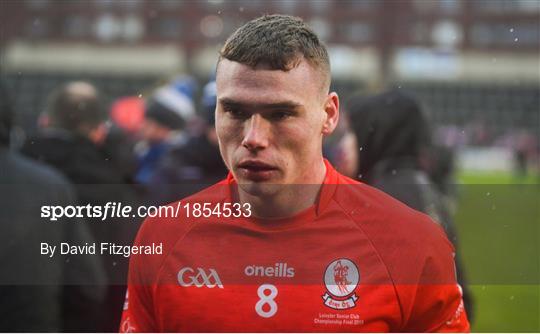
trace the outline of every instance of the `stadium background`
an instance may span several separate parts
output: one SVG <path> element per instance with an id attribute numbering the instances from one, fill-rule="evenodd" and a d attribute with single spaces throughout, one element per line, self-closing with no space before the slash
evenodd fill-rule
<path id="1" fill-rule="evenodd" d="M 122 96 L 144 96 L 156 86 L 181 73 L 193 75 L 203 84 L 211 77 L 220 45 L 228 35 L 244 22 L 265 13 L 282 13 L 300 16 L 310 23 L 330 49 L 334 88 L 344 100 L 354 92 L 371 93 L 390 86 L 413 93 L 420 101 L 434 124 L 436 141 L 456 149 L 458 168 L 458 201 L 455 219 L 461 242 L 460 248 L 475 298 L 476 317 L 472 331 L 503 332 L 540 331 L 540 261 L 539 256 L 540 197 L 538 152 L 540 128 L 540 2 L 535 0 L 469 0 L 320 1 L 204 0 L 197 1 L 147 0 L 114 1 L 110 0 L 3 0 L 0 4 L 0 20 L 1 74 L 13 91 L 17 122 L 15 145 L 36 128 L 38 115 L 43 111 L 47 94 L 60 84 L 74 79 L 87 79 L 97 85 L 109 103 Z M 527 174 L 516 175 L 514 153 L 522 142 L 529 143 Z"/>

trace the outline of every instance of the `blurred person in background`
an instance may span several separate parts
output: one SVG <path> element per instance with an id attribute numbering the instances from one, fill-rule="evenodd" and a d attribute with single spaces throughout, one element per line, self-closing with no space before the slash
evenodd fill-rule
<path id="1" fill-rule="evenodd" d="M 452 243 L 457 247 L 457 237 L 450 209 L 437 189 L 431 181 L 424 167 L 429 160 L 428 150 L 431 146 L 431 132 L 429 123 L 416 100 L 412 97 L 396 90 L 392 90 L 373 96 L 356 95 L 351 98 L 346 106 L 349 128 L 339 143 L 336 166 L 344 174 L 378 188 L 416 210 L 426 213 L 443 227 Z M 458 274 L 458 281 L 463 289 L 463 297 L 468 316 L 472 319 L 472 305 L 471 296 L 467 288 L 459 256 L 455 255 Z"/>
<path id="2" fill-rule="evenodd" d="M 133 138 L 121 128 L 115 124 L 111 124 L 108 128 L 107 134 L 101 146 L 103 152 L 106 157 L 105 159 L 112 162 L 115 166 L 115 168 L 123 177 L 125 183 L 130 184 L 134 184 L 137 165 L 136 157 L 134 155 L 134 149 L 136 142 L 134 138 Z"/>
<path id="3" fill-rule="evenodd" d="M 109 202 L 119 202 L 125 205 L 133 204 L 136 200 L 132 187 L 126 184 L 127 178 L 116 157 L 109 147 L 104 146 L 108 130 L 106 123 L 107 114 L 96 87 L 87 82 L 76 81 L 68 83 L 50 94 L 45 115 L 45 126 L 36 135 L 29 138 L 23 146 L 21 151 L 28 156 L 57 168 L 74 184 L 80 205 L 104 205 Z M 86 330 L 95 331 L 114 331 L 120 315 L 118 309 L 122 304 L 125 287 L 123 283 L 127 274 L 128 261 L 125 257 L 111 256 L 103 257 L 107 276 L 107 299 L 99 305 L 88 305 L 87 313 L 95 313 L 99 320 L 90 322 L 68 324 L 67 330 L 74 331 Z M 113 219 L 103 222 L 98 218 L 87 218 L 94 239 L 98 242 L 110 242 L 120 244 L 127 244 L 131 243 L 138 228 L 137 224 L 124 222 L 120 219 Z"/>
<path id="4" fill-rule="evenodd" d="M 190 135 L 184 144 L 173 148 L 161 159 L 149 185 L 152 201 L 162 204 L 169 203 L 192 194 L 226 177 L 227 171 L 220 154 L 218 141 L 215 128 L 216 86 L 215 80 L 205 84 L 201 104 L 201 114 L 204 123 L 201 133 Z"/>
<path id="5" fill-rule="evenodd" d="M 455 151 L 450 147 L 440 144 L 434 143 L 425 150 L 425 158 L 422 159 L 422 165 L 439 194 L 441 195 L 445 204 L 444 204 L 451 216 L 455 213 L 457 204 L 457 192 L 455 174 Z"/>
<path id="6" fill-rule="evenodd" d="M 514 172 L 515 176 L 519 179 L 528 177 L 529 172 L 529 168 L 532 167 L 534 171 L 534 163 L 538 157 L 539 147 L 539 143 L 538 138 L 533 135 L 533 134 L 526 130 L 515 131 L 517 132 L 513 135 L 513 145 L 515 163 Z"/>
<path id="7" fill-rule="evenodd" d="M 46 121 L 42 122 L 43 126 L 36 135 L 30 137 L 23 146 L 22 152 L 27 155 L 56 167 L 67 175 L 73 182 L 82 184 L 105 183 L 111 184 L 124 182 L 124 177 L 115 167 L 112 159 L 107 159 L 102 150 L 102 145 L 106 139 L 108 130 L 106 125 L 107 115 L 97 90 L 94 86 L 86 82 L 79 81 L 69 83 L 53 92 L 49 97 L 44 117 Z"/>
<path id="8" fill-rule="evenodd" d="M 61 174 L 49 167 L 9 150 L 10 132 L 12 126 L 13 114 L 6 87 L 0 82 L 0 196 L 0 266 L 5 269 L 0 270 L 0 332 L 41 332 L 46 331 L 59 332 L 73 329 L 69 324 L 76 323 L 91 323 L 98 320 L 93 313 L 88 313 L 88 305 L 95 305 L 103 302 L 105 274 L 100 257 L 72 257 L 68 262 L 61 256 L 51 257 L 40 255 L 40 243 L 58 244 L 66 241 L 78 243 L 92 242 L 92 237 L 86 225 L 81 222 L 71 222 L 79 218 L 71 219 L 61 218 L 53 224 L 47 223 L 40 215 L 41 207 L 45 205 L 55 205 L 66 206 L 76 204 L 75 195 L 71 185 Z"/>
<path id="9" fill-rule="evenodd" d="M 116 161 L 120 162 L 120 168 L 124 171 L 130 182 L 135 183 L 135 177 L 138 165 L 135 153 L 135 148 L 138 138 L 138 134 L 143 124 L 145 103 L 142 96 L 124 96 L 117 99 L 112 103 L 109 114 L 111 123 L 108 134 L 104 144 L 111 156 L 116 157 Z"/>
<path id="10" fill-rule="evenodd" d="M 120 169 L 123 170 L 129 183 L 136 183 L 136 176 L 138 168 L 138 161 L 135 148 L 140 139 L 139 134 L 144 122 L 145 102 L 141 95 L 137 96 L 123 96 L 116 99 L 112 103 L 109 112 L 110 124 L 108 133 L 103 146 L 107 148 L 106 151 L 110 156 L 115 157 Z M 146 190 L 141 187 L 140 191 Z"/>
<path id="11" fill-rule="evenodd" d="M 136 145 L 136 153 L 138 157 L 138 166 L 136 176 L 136 182 L 145 185 L 149 185 L 153 175 L 160 161 L 168 151 L 185 143 L 187 135 L 185 130 L 187 125 L 195 117 L 195 106 L 193 100 L 196 89 L 196 81 L 192 78 L 188 76 L 180 76 L 168 85 L 158 88 L 146 102 L 144 116 L 142 124 L 139 129 L 139 136 L 142 141 Z"/>

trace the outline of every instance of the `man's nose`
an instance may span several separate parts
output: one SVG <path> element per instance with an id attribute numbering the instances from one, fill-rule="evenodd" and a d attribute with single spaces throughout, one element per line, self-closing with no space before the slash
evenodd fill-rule
<path id="1" fill-rule="evenodd" d="M 263 149 L 268 146 L 269 140 L 270 131 L 268 122 L 263 119 L 260 115 L 254 114 L 246 121 L 244 131 L 244 137 L 241 145 L 251 151 L 255 151 Z"/>

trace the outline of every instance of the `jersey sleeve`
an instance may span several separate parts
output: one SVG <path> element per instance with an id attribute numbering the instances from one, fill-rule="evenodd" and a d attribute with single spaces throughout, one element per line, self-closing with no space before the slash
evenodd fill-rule
<path id="1" fill-rule="evenodd" d="M 429 250 L 424 260 L 418 283 L 413 286 L 405 286 L 409 291 L 405 292 L 410 299 L 410 312 L 405 327 L 402 331 L 427 332 L 469 332 L 470 328 L 463 302 L 461 287 L 457 284 L 454 260 L 454 249 L 440 228 L 440 233 L 427 244 Z"/>
<path id="2" fill-rule="evenodd" d="M 155 292 L 158 285 L 164 283 L 159 281 L 159 272 L 162 265 L 177 241 L 181 239 L 198 221 L 192 221 L 188 222 L 185 216 L 181 214 L 177 217 L 161 217 L 149 218 L 144 221 L 135 239 L 134 246 L 148 246 L 153 244 L 162 246 L 162 251 L 158 254 L 131 254 L 128 277 L 128 285 L 119 332 L 159 332 L 162 328 L 156 313 L 157 307 Z M 175 208 L 178 202 L 171 204 Z"/>

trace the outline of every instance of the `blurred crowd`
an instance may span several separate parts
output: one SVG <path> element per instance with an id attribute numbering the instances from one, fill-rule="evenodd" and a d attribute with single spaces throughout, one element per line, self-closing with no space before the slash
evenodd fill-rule
<path id="1" fill-rule="evenodd" d="M 0 148 L 1 184 L 0 264 L 11 269 L 0 274 L 0 293 L 4 301 L 0 305 L 0 331 L 82 331 L 105 332 L 117 331 L 126 290 L 128 258 L 115 256 L 89 256 L 48 258 L 40 255 L 39 245 L 44 241 L 55 245 L 65 240 L 77 245 L 105 242 L 131 246 L 142 218 L 110 219 L 103 223 L 99 218 L 84 217 L 48 224 L 40 219 L 40 206 L 45 205 L 104 205 L 109 202 L 127 205 L 161 205 L 180 199 L 224 178 L 227 172 L 220 155 L 214 128 L 215 86 L 213 80 L 203 87 L 201 110 L 195 112 L 197 84 L 191 77 L 180 76 L 163 86 L 157 88 L 148 96 L 120 97 L 110 107 L 105 105 L 98 87 L 86 81 L 68 82 L 50 93 L 44 111 L 39 117 L 37 131 L 29 134 L 17 150 L 10 145 L 14 116 L 17 111 L 12 109 L 13 92 L 9 92 L 3 82 L 1 88 Z"/>
<path id="2" fill-rule="evenodd" d="M 201 86 L 192 76 L 180 75 L 144 95 L 119 97 L 109 106 L 105 105 L 97 87 L 86 81 L 69 82 L 52 92 L 38 120 L 38 131 L 27 136 L 19 149 L 10 149 L 10 131 L 13 125 L 12 95 L 3 84 L 1 91 L 0 145 L 2 221 L 12 222 L 1 226 L 0 263 L 12 267 L 10 275 L 2 274 L 2 295 L 13 303 L 1 305 L 0 331 L 117 331 L 124 298 L 128 259 L 88 257 L 75 261 L 42 264 L 36 255 L 39 250 L 27 250 L 24 245 L 35 240 L 77 240 L 131 244 L 141 222 L 112 221 L 106 224 L 91 221 L 87 224 L 57 224 L 52 228 L 38 219 L 40 214 L 32 214 L 40 205 L 56 203 L 60 205 L 81 204 L 103 205 L 108 202 L 161 205 L 180 199 L 224 178 L 228 172 L 221 158 L 214 126 L 216 102 L 216 83 L 211 80 Z M 435 134 L 417 99 L 399 90 L 389 90 L 376 95 L 358 94 L 345 101 L 339 130 L 325 143 L 325 155 L 341 173 L 383 190 L 410 206 L 429 215 L 445 229 L 451 241 L 459 249 L 459 242 L 452 218 L 455 205 L 454 152 L 447 143 L 455 138 L 451 128 Z M 523 172 L 536 142 L 524 135 L 510 140 L 516 143 L 518 164 Z M 474 313 L 458 252 L 456 259 L 459 280 L 463 288 L 464 298 L 471 320 Z M 14 278 L 28 276 L 47 277 L 44 284 L 22 284 Z"/>

